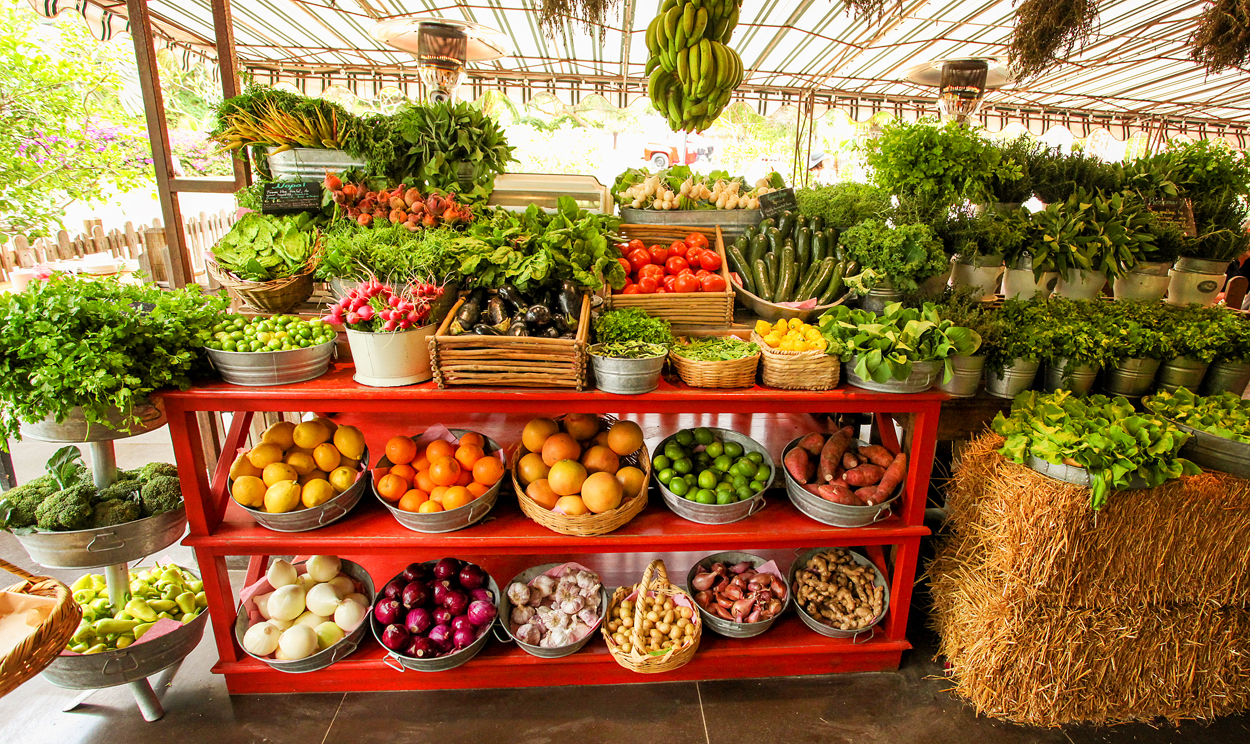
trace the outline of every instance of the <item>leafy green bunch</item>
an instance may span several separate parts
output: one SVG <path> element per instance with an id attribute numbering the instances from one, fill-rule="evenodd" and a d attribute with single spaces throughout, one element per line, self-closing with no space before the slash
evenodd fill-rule
<path id="1" fill-rule="evenodd" d="M 890 227 L 875 218 L 860 223 L 844 232 L 839 241 L 846 249 L 849 259 L 860 263 L 864 270 L 858 277 L 849 277 L 847 283 L 862 295 L 885 280 L 897 289 L 914 290 L 923 281 L 946 270 L 950 261 L 943 251 L 941 242 L 929 226 L 920 224 L 907 224 Z"/>
<path id="2" fill-rule="evenodd" d="M 593 324 L 596 338 L 599 343 L 610 344 L 634 342 L 670 346 L 675 342 L 669 322 L 662 319 L 652 317 L 638 307 L 606 311 L 596 318 Z"/>
<path id="3" fill-rule="evenodd" d="M 408 147 L 399 146 L 402 159 L 401 171 L 409 177 L 406 183 L 424 193 L 431 189 L 457 193 L 466 204 L 484 203 L 493 190 L 495 177 L 503 172 L 507 163 L 513 161 L 514 148 L 509 145 L 502 129 L 492 118 L 466 102 L 440 102 L 408 106 L 393 115 L 390 125 Z"/>
<path id="4" fill-rule="evenodd" d="M 1019 177 L 1005 177 L 995 174 L 988 179 L 987 189 L 994 202 L 1016 204 L 1030 200 L 1039 176 L 1038 170 L 1049 151 L 1046 145 L 1027 133 L 1023 133 L 1013 139 L 991 144 L 999 153 L 1000 160 L 1005 164 L 1019 168 Z"/>
<path id="5" fill-rule="evenodd" d="M 957 209 L 951 211 L 945 219 L 937 219 L 930 225 L 942 243 L 947 254 L 965 259 L 983 256 L 1001 256 L 1007 254 L 1017 254 L 1025 241 L 1025 232 L 1019 219 L 1002 215 L 996 211 L 990 210 L 980 214 L 974 214 L 969 210 Z"/>
<path id="6" fill-rule="evenodd" d="M 1153 173 L 1156 181 L 1166 181 L 1173 185 L 1176 195 L 1191 201 L 1198 237 L 1185 239 L 1181 255 L 1216 260 L 1231 260 L 1250 248 L 1250 236 L 1241 227 L 1250 215 L 1250 162 L 1244 152 L 1236 151 L 1224 144 L 1201 140 L 1193 142 L 1170 141 L 1168 149 L 1133 163 L 1133 170 Z"/>
<path id="7" fill-rule="evenodd" d="M 311 213 L 303 212 L 291 215 L 276 215 L 251 212 L 242 216 L 211 250 L 219 265 L 241 279 L 262 282 L 291 276 L 300 272 L 313 255 L 314 231 L 317 220 Z"/>
<path id="8" fill-rule="evenodd" d="M 1250 444 L 1250 402 L 1231 392 L 1224 392 L 1217 395 L 1205 397 L 1199 396 L 1181 386 L 1173 393 L 1159 391 L 1145 400 L 1144 405 L 1152 412 L 1183 425 L 1220 437 Z"/>
<path id="9" fill-rule="evenodd" d="M 854 183 L 849 181 L 830 185 L 796 189 L 795 196 L 799 212 L 808 218 L 823 217 L 826 226 L 844 230 L 869 219 L 883 219 L 891 208 L 890 193 L 873 185 Z"/>
<path id="10" fill-rule="evenodd" d="M 956 326 L 971 329 L 981 338 L 980 352 L 995 347 L 1001 343 L 1003 332 L 999 309 L 985 302 L 980 301 L 980 292 L 972 286 L 947 287 L 940 295 L 927 300 L 916 294 L 904 295 L 904 304 L 909 307 L 918 308 L 922 307 L 925 301 L 931 301 L 936 309 L 938 316 Z"/>
<path id="11" fill-rule="evenodd" d="M 1049 349 L 1037 333 L 1037 329 L 1042 327 L 1045 314 L 1044 307 L 1040 302 L 1009 299 L 994 313 L 1000 333 L 996 343 L 986 345 L 984 350 L 986 358 L 986 368 L 991 371 L 1001 371 L 1009 364 L 1017 360 L 1037 362 L 1046 357 Z"/>
<path id="12" fill-rule="evenodd" d="M 362 228 L 352 220 L 337 220 L 323 232 L 322 241 L 325 251 L 316 273 L 317 279 L 326 280 L 334 278 L 352 281 L 363 281 L 376 277 L 390 284 L 402 286 L 419 279 L 446 277 L 457 264 L 455 259 L 456 247 L 460 234 L 449 227 L 430 228 L 412 232 L 400 224 L 378 222 L 372 228 Z"/>
<path id="13" fill-rule="evenodd" d="M 1203 363 L 1210 363 L 1223 354 L 1245 355 L 1245 340 L 1244 321 L 1225 308 L 1191 305 L 1183 307 L 1170 307 L 1167 312 L 1169 325 L 1168 346 L 1165 358 L 1187 357 Z"/>
<path id="14" fill-rule="evenodd" d="M 1177 453 L 1190 436 L 1171 423 L 1151 413 L 1138 413 L 1126 399 L 1094 395 L 1078 399 L 1067 390 L 1044 395 L 1030 390 L 1017 396 L 1007 417 L 1000 412 L 993 421 L 992 429 L 1006 439 L 1000 453 L 1015 463 L 1026 464 L 1029 457 L 1036 457 L 1053 464 L 1075 465 L 1087 469 L 1092 485 L 1091 508 L 1098 510 L 1104 506 L 1111 491 L 1128 488 L 1135 475 L 1151 488 L 1180 476 L 1200 474 L 1201 469 Z"/>
<path id="15" fill-rule="evenodd" d="M 1064 153 L 1058 146 L 1046 152 L 1036 161 L 1033 173 L 1034 181 L 1034 191 L 1039 199 L 1048 204 L 1067 201 L 1079 191 L 1111 193 L 1121 190 L 1120 172 L 1115 165 L 1104 163 L 1095 156 L 1081 152 Z"/>
<path id="16" fill-rule="evenodd" d="M 952 357 L 973 355 L 981 345 L 981 337 L 969 328 L 957 326 L 939 316 L 936 306 L 929 302 L 918 308 L 906 308 L 900 303 L 893 303 L 886 306 L 882 315 L 840 305 L 833 307 L 820 317 L 819 327 L 828 344 L 827 353 L 844 361 L 856 360 L 855 375 L 881 383 L 909 378 L 914 363 L 940 361 L 944 363 L 943 382 L 949 381 L 953 374 Z"/>
<path id="17" fill-rule="evenodd" d="M 1134 195 L 1120 191 L 1104 196 L 1079 189 L 1064 201 L 1050 203 L 1042 210 L 1017 217 L 1027 236 L 1018 249 L 1007 256 L 1011 261 L 1026 253 L 1032 256 L 1034 273 L 1039 279 L 1046 271 L 1056 271 L 1067 280 L 1073 270 L 1096 271 L 1111 279 L 1126 273 L 1145 258 L 1145 254 L 1153 248 L 1154 236 L 1148 231 L 1154 222 L 1140 200 Z"/>
<path id="18" fill-rule="evenodd" d="M 978 134 L 956 122 L 939 125 L 932 121 L 923 120 L 914 123 L 892 122 L 885 126 L 880 137 L 865 144 L 867 165 L 872 169 L 874 182 L 892 194 L 903 196 L 929 196 L 950 206 L 966 198 L 978 203 L 988 201 L 990 184 L 992 180 L 1013 181 L 1022 177 L 1020 165 L 1004 162 L 1001 152 Z"/>
<path id="19" fill-rule="evenodd" d="M 198 349 L 211 342 L 213 329 L 228 305 L 228 298 L 202 296 L 199 286 L 165 292 L 152 285 L 122 284 L 112 279 L 55 275 L 51 280 L 34 282 L 22 293 L 0 294 L 0 436 L 20 440 L 19 422 L 38 422 L 50 416 L 61 422 L 79 405 L 88 423 L 103 424 L 113 408 L 124 413 L 123 426 L 140 423 L 132 408 L 158 388 L 190 386 L 190 376 L 199 359 Z"/>
<path id="20" fill-rule="evenodd" d="M 759 346 L 753 342 L 744 341 L 734 336 L 692 338 L 682 339 L 672 346 L 671 354 L 696 361 L 729 361 L 760 354 Z"/>

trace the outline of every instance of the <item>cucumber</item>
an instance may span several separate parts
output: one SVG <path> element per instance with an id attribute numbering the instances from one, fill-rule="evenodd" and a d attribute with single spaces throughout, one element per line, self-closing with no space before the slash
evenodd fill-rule
<path id="1" fill-rule="evenodd" d="M 749 252 L 750 239 L 743 235 L 738 238 L 731 246 L 735 248 L 744 256 Z"/>
<path id="2" fill-rule="evenodd" d="M 819 216 L 815 216 L 810 219 L 809 226 L 814 235 L 823 232 L 825 228 L 825 222 L 823 217 Z"/>
<path id="3" fill-rule="evenodd" d="M 837 252 L 840 241 L 841 231 L 836 228 L 829 228 L 825 230 L 826 249 L 827 249 L 826 255 L 833 255 L 841 260 L 846 256 L 837 256 Z M 842 248 L 843 254 L 846 248 Z"/>
<path id="4" fill-rule="evenodd" d="M 791 300 L 791 295 L 794 289 L 796 268 L 794 247 L 787 245 L 783 250 L 780 262 L 780 272 L 775 283 L 773 298 L 773 303 L 787 302 Z"/>
<path id="5" fill-rule="evenodd" d="M 748 267 L 753 267 L 755 260 L 761 259 L 767 251 L 768 245 L 768 237 L 764 234 L 757 234 L 750 242 L 750 250 L 746 255 L 748 263 Z"/>
<path id="6" fill-rule="evenodd" d="M 826 256 L 830 255 L 827 249 L 827 242 L 823 231 L 812 231 L 812 244 L 811 259 L 813 264 L 817 264 L 823 260 Z"/>
<path id="7" fill-rule="evenodd" d="M 807 217 L 801 214 L 796 214 L 795 225 L 794 230 L 797 234 L 797 231 L 808 227 L 809 225 Z"/>
<path id="8" fill-rule="evenodd" d="M 754 284 L 752 271 L 748 269 L 749 266 L 737 242 L 728 251 L 731 262 L 742 279 L 743 287 L 754 294 Z"/>
<path id="9" fill-rule="evenodd" d="M 777 228 L 772 228 L 767 232 L 768 252 L 771 253 L 779 253 L 784 243 L 784 238 L 781 237 L 780 230 Z"/>
<path id="10" fill-rule="evenodd" d="M 845 246 L 840 243 L 840 239 L 836 239 L 832 242 L 828 244 L 832 250 L 832 255 L 839 261 L 843 261 L 847 258 Z"/>
<path id="11" fill-rule="evenodd" d="M 776 227 L 776 220 L 772 218 L 764 218 L 757 224 L 757 234 L 766 234 L 770 228 Z"/>
<path id="12" fill-rule="evenodd" d="M 813 262 L 809 268 L 804 273 L 794 294 L 794 301 L 802 301 L 812 297 L 811 286 L 820 267 L 821 262 Z"/>
<path id="13" fill-rule="evenodd" d="M 812 233 L 807 227 L 799 228 L 795 245 L 796 251 L 796 264 L 799 268 L 799 271 L 805 273 L 812 263 Z"/>
<path id="14" fill-rule="evenodd" d="M 766 253 L 763 259 L 768 270 L 769 282 L 769 286 L 775 290 L 779 273 L 780 251 L 774 252 L 771 251 Z M 772 293 L 770 292 L 768 298 L 771 300 Z"/>
<path id="15" fill-rule="evenodd" d="M 848 265 L 843 262 L 838 262 L 835 266 L 829 280 L 828 284 L 818 299 L 817 306 L 833 303 L 843 292 L 843 278 Z"/>
<path id="16" fill-rule="evenodd" d="M 803 299 L 809 299 L 813 297 L 819 297 L 827 289 L 830 279 L 836 271 L 837 262 L 830 256 L 822 261 L 816 274 L 811 284 L 808 288 L 808 292 Z"/>
<path id="17" fill-rule="evenodd" d="M 763 259 L 757 259 L 754 264 L 754 275 L 758 292 L 752 293 L 763 299 L 770 300 L 772 295 L 772 288 L 768 272 L 768 267 Z"/>
<path id="18" fill-rule="evenodd" d="M 783 241 L 792 234 L 795 224 L 795 217 L 794 213 L 790 211 L 785 211 L 778 223 L 778 229 Z"/>
<path id="19" fill-rule="evenodd" d="M 745 237 L 748 242 L 752 239 L 757 235 L 759 231 L 757 226 L 749 226 L 743 233 L 741 237 Z"/>

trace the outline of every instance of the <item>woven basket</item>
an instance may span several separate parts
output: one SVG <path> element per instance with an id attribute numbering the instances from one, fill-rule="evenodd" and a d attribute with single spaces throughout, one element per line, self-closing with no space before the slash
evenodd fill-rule
<path id="1" fill-rule="evenodd" d="M 518 444 L 509 464 L 512 481 L 521 510 L 533 521 L 557 533 L 580 537 L 596 536 L 609 533 L 628 523 L 646 507 L 651 468 L 649 454 L 645 444 L 635 454 L 620 458 L 621 466 L 632 465 L 642 470 L 644 474 L 644 486 L 638 495 L 625 501 L 616 509 L 599 514 L 590 514 L 579 516 L 570 516 L 556 513 L 535 502 L 527 496 L 517 476 L 517 465 L 522 457 L 530 452 L 522 444 Z M 617 422 L 616 417 L 609 415 L 599 415 L 605 428 Z M 563 416 L 555 420 L 562 422 Z"/>
<path id="2" fill-rule="evenodd" d="M 821 351 L 785 351 L 769 347 L 759 335 L 752 330 L 751 338 L 761 349 L 762 380 L 765 386 L 784 389 L 807 390 L 827 390 L 836 387 L 839 382 L 841 366 L 840 360 Z"/>
<path id="3" fill-rule="evenodd" d="M 755 383 L 757 367 L 761 353 L 739 359 L 724 361 L 705 361 L 693 360 L 680 356 L 677 350 L 681 347 L 677 345 L 670 350 L 669 359 L 684 382 L 691 387 L 710 388 L 733 388 L 752 387 Z"/>
<path id="4" fill-rule="evenodd" d="M 701 619 L 692 598 L 684 591 L 669 582 L 665 566 L 662 560 L 656 559 L 649 563 L 639 584 L 632 587 L 618 587 L 610 600 L 606 617 L 610 618 L 614 609 L 637 590 L 639 598 L 646 595 L 683 596 L 688 600 L 696 630 L 691 642 L 680 647 L 671 649 L 663 655 L 650 655 L 638 650 L 642 645 L 640 634 L 643 617 L 639 612 L 634 614 L 634 624 L 630 631 L 632 649 L 627 654 L 616 644 L 608 630 L 606 621 L 600 629 L 611 655 L 621 666 L 634 672 L 648 674 L 672 671 L 683 666 L 693 658 L 700 642 L 703 628 Z"/>
<path id="5" fill-rule="evenodd" d="M 32 634 L 0 660 L 0 698 L 46 668 L 65 648 L 69 640 L 77 630 L 82 616 L 81 607 L 73 601 L 70 589 L 63 583 L 52 578 L 34 576 L 0 558 L 0 567 L 24 580 L 10 587 L 5 591 L 43 597 L 55 598 L 56 602 L 50 614 Z"/>
<path id="6" fill-rule="evenodd" d="M 722 234 L 718 226 L 714 231 L 707 228 L 672 226 L 622 224 L 619 229 L 620 237 L 627 241 L 636 238 L 648 244 L 658 243 L 666 246 L 695 232 L 703 233 L 709 240 L 709 247 L 714 248 L 722 260 L 718 272 L 726 282 L 726 290 L 722 292 L 699 292 L 672 294 L 627 295 L 609 292 L 605 298 L 608 309 L 639 308 L 652 317 L 666 320 L 676 325 L 726 328 L 733 322 L 734 291 L 730 281 Z"/>
<path id="7" fill-rule="evenodd" d="M 229 290 L 249 307 L 262 312 L 276 314 L 286 313 L 308 300 L 314 290 L 314 271 L 319 263 L 321 254 L 318 246 L 298 273 L 291 276 L 266 282 L 258 282 L 241 279 L 219 266 L 212 254 L 205 254 L 205 265 L 208 272 L 216 281 Z"/>

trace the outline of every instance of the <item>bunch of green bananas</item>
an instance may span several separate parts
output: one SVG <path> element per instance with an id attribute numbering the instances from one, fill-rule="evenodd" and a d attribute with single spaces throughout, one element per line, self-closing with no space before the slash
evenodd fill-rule
<path id="1" fill-rule="evenodd" d="M 743 64 L 738 54 L 727 45 L 738 22 L 741 0 L 664 0 L 659 12 L 647 28 L 646 44 L 650 54 L 646 70 L 649 76 L 648 95 L 658 111 L 666 117 L 673 131 L 702 131 L 715 121 L 743 79 Z"/>

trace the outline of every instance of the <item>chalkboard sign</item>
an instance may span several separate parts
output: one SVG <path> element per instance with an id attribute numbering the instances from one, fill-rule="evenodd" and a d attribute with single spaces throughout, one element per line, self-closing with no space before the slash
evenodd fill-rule
<path id="1" fill-rule="evenodd" d="M 1197 237 L 1196 226 L 1191 203 L 1189 199 L 1175 198 L 1162 198 L 1146 200 L 1147 209 L 1161 222 L 1175 225 L 1180 228 L 1186 237 Z"/>
<path id="2" fill-rule="evenodd" d="M 788 187 L 771 193 L 760 195 L 760 208 L 764 218 L 775 218 L 779 216 L 786 210 L 796 211 L 798 207 L 793 188 Z"/>
<path id="3" fill-rule="evenodd" d="M 287 213 L 305 211 L 320 211 L 322 204 L 322 187 L 318 181 L 281 181 L 264 184 L 261 206 L 261 212 L 268 214 Z"/>

